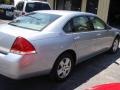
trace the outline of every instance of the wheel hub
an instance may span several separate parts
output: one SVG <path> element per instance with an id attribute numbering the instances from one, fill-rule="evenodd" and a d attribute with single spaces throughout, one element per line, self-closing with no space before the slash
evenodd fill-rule
<path id="1" fill-rule="evenodd" d="M 116 39 L 113 45 L 113 51 L 115 52 L 117 50 L 119 43 L 120 42 Z"/>
<path id="2" fill-rule="evenodd" d="M 57 72 L 59 78 L 63 78 L 67 77 L 71 70 L 71 60 L 68 58 L 64 58 L 64 59 L 60 61 L 62 62 L 60 62 L 58 67 Z"/>

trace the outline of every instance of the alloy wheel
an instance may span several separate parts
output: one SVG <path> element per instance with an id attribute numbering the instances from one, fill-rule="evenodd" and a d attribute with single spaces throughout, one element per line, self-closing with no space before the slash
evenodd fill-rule
<path id="1" fill-rule="evenodd" d="M 113 44 L 113 52 L 116 52 L 118 48 L 119 42 L 119 41 L 120 40 L 116 39 Z"/>
<path id="2" fill-rule="evenodd" d="M 62 78 L 66 78 L 69 74 L 71 70 L 72 66 L 71 64 L 73 63 L 71 62 L 70 58 L 63 58 L 60 62 L 58 66 L 57 71 L 58 77 L 62 79 Z"/>

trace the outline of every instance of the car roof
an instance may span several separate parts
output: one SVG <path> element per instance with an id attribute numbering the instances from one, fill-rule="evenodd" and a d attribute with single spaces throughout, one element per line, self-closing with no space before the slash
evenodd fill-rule
<path id="1" fill-rule="evenodd" d="M 61 16 L 68 15 L 76 15 L 74 14 L 78 15 L 77 14 L 81 15 L 85 15 L 96 16 L 95 14 L 84 12 L 77 11 L 73 11 L 61 10 L 42 10 L 38 11 L 34 11 L 40 13 L 42 12 L 43 13 L 55 14 L 58 15 L 63 15 Z"/>

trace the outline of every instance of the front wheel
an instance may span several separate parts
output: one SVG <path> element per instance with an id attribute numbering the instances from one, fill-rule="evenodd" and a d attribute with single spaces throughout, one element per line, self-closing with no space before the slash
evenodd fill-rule
<path id="1" fill-rule="evenodd" d="M 61 55 L 56 61 L 52 70 L 51 75 L 52 79 L 56 81 L 62 81 L 69 77 L 73 68 L 74 65 L 74 61 L 72 60 L 74 60 L 72 55 L 68 53 L 64 53 L 66 54 Z"/>
<path id="2" fill-rule="evenodd" d="M 111 53 L 116 53 L 118 51 L 119 47 L 119 38 L 116 38 L 114 41 L 110 50 Z"/>

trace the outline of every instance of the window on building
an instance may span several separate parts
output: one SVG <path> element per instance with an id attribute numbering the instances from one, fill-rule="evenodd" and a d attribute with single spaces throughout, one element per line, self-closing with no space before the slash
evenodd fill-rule
<path id="1" fill-rule="evenodd" d="M 80 11 L 81 9 L 81 4 L 82 0 L 55 0 L 56 5 L 56 9 L 61 10 L 67 10 Z"/>
<path id="2" fill-rule="evenodd" d="M 65 9 L 64 8 L 64 0 L 56 0 L 56 9 L 61 10 Z"/>
<path id="3" fill-rule="evenodd" d="M 99 0 L 87 0 L 86 11 L 92 13 L 97 14 L 98 6 Z"/>
<path id="4" fill-rule="evenodd" d="M 20 2 L 16 5 L 16 9 L 22 11 L 24 6 L 24 2 Z"/>
<path id="5" fill-rule="evenodd" d="M 78 11 L 82 10 L 81 9 L 82 0 L 71 0 L 71 10 Z"/>

